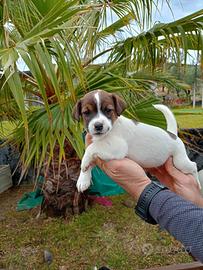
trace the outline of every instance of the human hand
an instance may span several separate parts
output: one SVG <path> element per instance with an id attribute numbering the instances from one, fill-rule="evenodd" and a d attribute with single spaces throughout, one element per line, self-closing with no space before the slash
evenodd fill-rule
<path id="1" fill-rule="evenodd" d="M 148 172 L 150 172 L 150 174 L 154 175 L 158 178 L 160 182 L 166 186 L 172 191 L 176 193 L 187 200 L 189 200 L 196 204 L 200 206 L 203 206 L 203 198 L 200 191 L 199 186 L 195 178 L 190 174 L 185 174 L 180 171 L 174 167 L 172 157 L 170 157 L 165 163 L 165 164 L 157 168 L 148 169 Z"/>
<path id="2" fill-rule="evenodd" d="M 129 193 L 133 198 L 138 199 L 146 186 L 151 183 L 151 181 L 147 176 L 145 172 L 141 166 L 140 166 L 135 162 L 127 158 L 125 158 L 121 160 L 117 160 L 105 161 L 98 158 L 95 160 L 95 164 L 101 168 L 105 173 L 119 185 Z"/>

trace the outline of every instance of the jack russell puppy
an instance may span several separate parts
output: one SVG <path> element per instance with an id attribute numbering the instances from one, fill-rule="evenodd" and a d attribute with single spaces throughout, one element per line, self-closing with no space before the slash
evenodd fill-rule
<path id="1" fill-rule="evenodd" d="M 82 116 L 86 129 L 92 136 L 92 144 L 87 147 L 81 163 L 81 171 L 77 183 L 77 188 L 79 192 L 87 190 L 91 183 L 91 165 L 96 156 L 104 160 L 119 159 L 126 157 L 134 161 L 144 168 L 149 168 L 158 167 L 164 164 L 169 157 L 172 155 L 174 166 L 184 173 L 193 175 L 199 183 L 196 163 L 192 162 L 187 156 L 184 144 L 177 135 L 177 124 L 173 113 L 165 105 L 154 105 L 155 108 L 163 113 L 166 119 L 167 125 L 167 131 L 155 126 L 137 122 L 120 115 L 126 109 L 126 103 L 118 95 L 106 92 L 102 90 L 97 90 L 87 93 L 84 97 L 78 101 L 73 110 L 73 117 L 79 121 Z"/>

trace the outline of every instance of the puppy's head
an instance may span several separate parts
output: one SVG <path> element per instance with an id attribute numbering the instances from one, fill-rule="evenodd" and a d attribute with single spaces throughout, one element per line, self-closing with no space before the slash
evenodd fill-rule
<path id="1" fill-rule="evenodd" d="M 93 136 L 100 136 L 106 133 L 112 129 L 113 124 L 118 117 L 125 110 L 126 106 L 126 102 L 117 95 L 109 93 L 102 90 L 96 90 L 86 94 L 83 98 L 78 101 L 73 110 L 73 115 L 74 119 L 79 120 L 82 115 L 85 126 L 88 132 Z"/>

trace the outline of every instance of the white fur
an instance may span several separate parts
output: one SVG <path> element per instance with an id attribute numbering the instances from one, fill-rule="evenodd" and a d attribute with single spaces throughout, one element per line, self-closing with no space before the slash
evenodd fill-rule
<path id="1" fill-rule="evenodd" d="M 97 102 L 97 109 L 99 115 L 101 111 L 100 108 L 101 104 L 100 103 L 99 92 L 98 90 L 95 94 L 96 104 Z"/>
<path id="2" fill-rule="evenodd" d="M 156 107 L 155 108 L 163 113 L 166 119 L 167 123 L 167 131 L 171 133 L 176 136 L 177 136 L 177 123 L 175 118 L 172 112 L 164 105 L 160 104 L 157 104 L 152 106 Z"/>
<path id="3" fill-rule="evenodd" d="M 111 130 L 105 134 L 100 136 L 93 136 L 93 143 L 87 147 L 81 165 L 81 172 L 77 184 L 78 191 L 82 192 L 88 188 L 91 182 L 91 164 L 95 157 L 99 157 L 104 160 L 121 159 L 127 157 L 133 160 L 144 168 L 149 168 L 161 166 L 172 155 L 174 166 L 178 169 L 187 174 L 193 174 L 199 183 L 196 163 L 190 161 L 186 153 L 185 146 L 179 137 L 174 138 L 170 133 L 160 128 L 142 123 L 137 123 L 121 115 L 114 123 Z M 166 113 L 167 121 L 170 127 L 170 121 L 172 121 L 171 129 L 172 133 L 175 131 L 174 120 L 173 118 Z M 165 105 L 160 105 L 165 107 L 165 113 L 168 109 Z"/>

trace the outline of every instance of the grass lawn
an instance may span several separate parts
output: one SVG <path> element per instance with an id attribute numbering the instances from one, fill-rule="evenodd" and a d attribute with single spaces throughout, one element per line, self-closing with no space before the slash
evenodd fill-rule
<path id="1" fill-rule="evenodd" d="M 38 209 L 34 209 L 30 211 L 16 212 L 16 204 L 24 192 L 31 190 L 29 186 L 22 187 L 14 188 L 0 195 L 0 268 L 15 270 L 39 269 L 88 270 L 93 270 L 95 266 L 100 267 L 103 265 L 109 266 L 112 270 L 132 270 L 193 261 L 191 257 L 182 250 L 181 245 L 170 236 L 167 232 L 160 230 L 159 226 L 153 226 L 145 223 L 134 214 L 133 208 L 127 208 L 123 203 L 126 199 L 130 199 L 128 195 L 124 195 L 112 197 L 113 202 L 113 206 L 108 208 L 97 205 L 89 209 L 89 211 L 68 221 L 61 219 L 46 218 L 43 216 L 36 220 Z M 174 110 L 178 122 L 181 128 L 203 127 L 203 112 Z M 46 248 L 53 254 L 53 262 L 48 266 L 43 260 L 43 253 Z"/>
<path id="2" fill-rule="evenodd" d="M 24 192 L 30 190 L 29 186 L 9 190 L 0 196 L 0 203 L 1 207 L 0 212 L 0 268 L 21 270 L 36 269 L 42 270 L 45 269 L 58 269 L 62 266 L 72 270 L 93 270 L 94 266 L 108 265 L 113 270 L 129 270 L 140 269 L 155 266 L 165 265 L 192 261 L 191 257 L 182 250 L 181 245 L 165 232 L 160 230 L 159 226 L 153 226 L 145 223 L 134 214 L 134 210 L 123 205 L 124 200 L 129 199 L 128 195 L 112 197 L 113 202 L 113 206 L 108 208 L 97 205 L 89 209 L 89 211 L 68 221 L 61 219 L 46 218 L 42 216 L 38 219 L 35 218 L 39 210 L 35 209 L 30 211 L 16 212 L 15 208 L 17 200 L 21 197 Z M 53 261 L 49 267 L 43 260 L 43 253 L 46 248 L 53 253 Z"/>
<path id="3" fill-rule="evenodd" d="M 185 108 L 187 109 L 174 109 L 173 111 L 176 117 L 176 119 L 180 128 L 203 128 L 203 109 L 199 108 L 194 109 L 190 108 Z"/>

